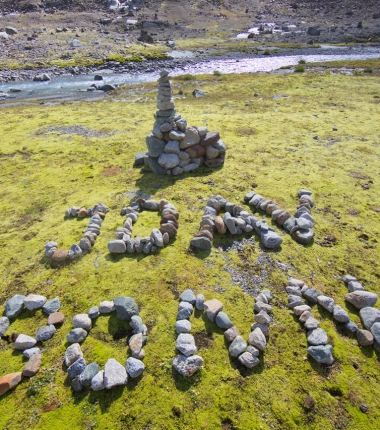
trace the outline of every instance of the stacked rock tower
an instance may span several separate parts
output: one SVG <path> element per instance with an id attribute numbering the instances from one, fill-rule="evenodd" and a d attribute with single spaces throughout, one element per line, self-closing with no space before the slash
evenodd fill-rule
<path id="1" fill-rule="evenodd" d="M 180 175 L 184 173 L 192 171 L 203 165 L 210 167 L 220 167 L 224 162 L 226 147 L 217 131 L 209 132 L 205 126 L 199 127 L 187 127 L 187 121 L 178 114 L 176 114 L 174 101 L 172 97 L 173 93 L 168 71 L 160 71 L 160 77 L 158 80 L 157 110 L 154 116 L 155 120 L 152 133 L 147 136 L 146 141 L 148 151 L 144 157 L 144 164 L 150 167 L 153 172 L 157 174 Z"/>

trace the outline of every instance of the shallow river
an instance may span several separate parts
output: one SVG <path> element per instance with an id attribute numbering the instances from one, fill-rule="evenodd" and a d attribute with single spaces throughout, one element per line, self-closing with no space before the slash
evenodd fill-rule
<path id="1" fill-rule="evenodd" d="M 7 97 L 0 99 L 0 104 L 15 100 L 48 100 L 71 99 L 75 98 L 84 99 L 104 96 L 105 92 L 99 91 L 90 92 L 86 90 L 93 84 L 128 85 L 145 82 L 151 82 L 157 80 L 158 72 L 140 73 L 117 73 L 110 70 L 99 70 L 95 73 L 103 75 L 103 81 L 94 82 L 94 73 L 86 75 L 62 76 L 55 78 L 48 82 L 20 81 L 0 85 L 0 93 L 6 93 Z M 376 47 L 370 48 L 351 48 L 333 49 L 329 48 L 324 50 L 329 53 L 323 53 L 323 48 L 318 50 L 318 54 L 308 55 L 293 55 L 249 57 L 234 59 L 215 59 L 201 60 L 196 63 L 190 64 L 172 69 L 169 75 L 176 76 L 187 73 L 192 75 L 209 74 L 216 70 L 224 74 L 237 73 L 247 73 L 270 72 L 288 65 L 296 65 L 302 57 L 306 62 L 324 62 L 338 60 L 350 60 L 380 58 L 380 48 Z M 10 92 L 10 89 L 22 90 L 18 92 Z"/>

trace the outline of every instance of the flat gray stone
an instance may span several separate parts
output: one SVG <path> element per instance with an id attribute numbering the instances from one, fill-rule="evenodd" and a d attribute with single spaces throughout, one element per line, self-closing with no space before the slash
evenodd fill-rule
<path id="1" fill-rule="evenodd" d="M 92 322 L 90 317 L 86 314 L 78 314 L 74 316 L 73 320 L 73 324 L 74 328 L 82 328 L 87 331 L 87 332 L 91 330 L 92 326 Z"/>
<path id="2" fill-rule="evenodd" d="M 227 314 L 221 311 L 216 315 L 215 321 L 218 327 L 225 330 L 228 329 L 233 326 L 233 325 Z"/>
<path id="3" fill-rule="evenodd" d="M 188 356 L 192 355 L 196 352 L 197 348 L 196 347 L 194 338 L 192 335 L 184 333 L 180 333 L 178 337 L 176 343 L 176 347 L 183 355 Z"/>
<path id="4" fill-rule="evenodd" d="M 239 356 L 238 359 L 240 363 L 249 369 L 251 369 L 258 365 L 260 362 L 260 361 L 257 357 L 253 355 L 249 352 L 245 352 Z"/>
<path id="5" fill-rule="evenodd" d="M 289 233 L 296 224 L 296 218 L 292 217 L 289 217 L 284 223 L 282 227 Z"/>
<path id="6" fill-rule="evenodd" d="M 56 331 L 55 325 L 51 324 L 39 328 L 36 334 L 36 340 L 39 341 L 46 341 L 52 338 Z"/>
<path id="7" fill-rule="evenodd" d="M 119 254 L 125 253 L 127 250 L 126 243 L 122 240 L 113 240 L 108 242 L 107 246 L 110 253 Z"/>
<path id="8" fill-rule="evenodd" d="M 243 338 L 239 335 L 234 339 L 229 347 L 229 352 L 230 356 L 235 357 L 237 357 L 245 351 L 247 347 L 247 344 Z"/>
<path id="9" fill-rule="evenodd" d="M 64 360 L 66 367 L 70 366 L 76 361 L 80 358 L 83 357 L 83 353 L 79 344 L 80 343 L 73 343 L 73 344 L 69 346 L 66 350 L 64 358 Z"/>
<path id="10" fill-rule="evenodd" d="M 196 300 L 195 296 L 192 290 L 190 289 L 185 289 L 181 294 L 179 299 L 182 301 L 191 303 L 193 305 L 195 304 Z"/>
<path id="11" fill-rule="evenodd" d="M 158 159 L 158 163 L 163 167 L 166 169 L 171 169 L 177 166 L 180 162 L 179 156 L 177 154 L 173 153 L 162 153 Z"/>
<path id="12" fill-rule="evenodd" d="M 347 285 L 348 287 L 349 292 L 357 291 L 360 290 L 364 290 L 364 287 L 359 282 L 355 281 L 349 281 Z"/>
<path id="13" fill-rule="evenodd" d="M 307 304 L 303 304 L 298 306 L 297 306 L 293 308 L 295 315 L 300 316 L 305 312 L 309 311 L 311 310 L 310 306 L 306 305 Z"/>
<path id="14" fill-rule="evenodd" d="M 297 242 L 301 244 L 305 245 L 309 244 L 312 240 L 315 234 L 313 230 L 311 229 L 299 229 L 301 230 L 296 230 L 296 231 L 292 233 L 292 235 Z"/>
<path id="15" fill-rule="evenodd" d="M 212 243 L 209 238 L 203 237 L 194 237 L 190 242 L 190 246 L 194 248 L 206 251 L 211 250 L 212 246 Z"/>
<path id="16" fill-rule="evenodd" d="M 92 319 L 93 319 L 97 318 L 100 314 L 99 308 L 98 307 L 95 307 L 91 308 L 88 312 L 88 316 Z"/>
<path id="17" fill-rule="evenodd" d="M 191 315 L 193 312 L 193 305 L 192 307 L 191 303 L 185 302 L 180 302 L 179 306 L 178 307 L 177 320 L 179 320 L 188 319 Z"/>
<path id="18" fill-rule="evenodd" d="M 180 152 L 179 143 L 177 140 L 171 140 L 166 144 L 165 149 L 165 153 L 179 155 Z"/>
<path id="19" fill-rule="evenodd" d="M 373 334 L 375 340 L 379 345 L 380 343 L 380 322 L 376 322 L 372 325 L 371 329 L 371 333 Z"/>
<path id="20" fill-rule="evenodd" d="M 343 282 L 345 282 L 347 284 L 352 281 L 357 281 L 357 280 L 354 276 L 348 275 L 344 275 L 342 278 Z"/>
<path id="21" fill-rule="evenodd" d="M 162 154 L 164 153 L 166 143 L 163 139 L 159 139 L 152 134 L 146 138 L 146 142 L 149 154 L 150 157 L 157 158 Z"/>
<path id="22" fill-rule="evenodd" d="M 238 331 L 237 327 L 233 326 L 225 331 L 224 334 L 225 338 L 230 342 L 231 342 L 239 335 L 239 331 Z"/>
<path id="23" fill-rule="evenodd" d="M 206 312 L 207 316 L 211 322 L 214 322 L 217 315 L 223 309 L 223 305 L 220 301 L 216 299 L 212 299 L 205 302 L 203 306 Z"/>
<path id="24" fill-rule="evenodd" d="M 141 317 L 137 315 L 133 315 L 129 324 L 132 328 L 132 332 L 135 334 L 139 333 L 143 333 L 145 330 L 144 324 L 143 323 Z"/>
<path id="25" fill-rule="evenodd" d="M 80 376 L 80 381 L 82 385 L 86 387 L 91 385 L 92 380 L 99 371 L 99 367 L 97 363 L 93 362 L 86 366 L 83 372 Z"/>
<path id="26" fill-rule="evenodd" d="M 14 345 L 15 349 L 24 351 L 22 350 L 33 348 L 36 343 L 36 339 L 35 339 L 30 336 L 22 334 L 21 334 L 16 338 L 16 342 L 15 340 Z"/>
<path id="27" fill-rule="evenodd" d="M 349 322 L 350 319 L 347 313 L 344 309 L 339 306 L 334 306 L 333 314 L 333 318 L 337 321 L 342 323 L 346 323 Z"/>
<path id="28" fill-rule="evenodd" d="M 184 333 L 190 333 L 191 331 L 191 322 L 186 319 L 182 319 L 184 320 L 180 320 L 176 321 L 175 326 L 177 334 Z"/>
<path id="29" fill-rule="evenodd" d="M 58 297 L 56 297 L 51 300 L 46 302 L 43 306 L 42 309 L 45 314 L 49 315 L 55 312 L 59 311 L 61 305 Z"/>
<path id="30" fill-rule="evenodd" d="M 9 327 L 10 323 L 9 324 L 9 319 L 6 317 L 1 317 L 0 320 L 0 337 L 4 336 L 4 335 Z"/>
<path id="31" fill-rule="evenodd" d="M 357 336 L 357 340 L 360 346 L 369 346 L 373 344 L 374 342 L 374 337 L 372 333 L 370 331 L 366 330 L 357 330 L 356 334 Z"/>
<path id="32" fill-rule="evenodd" d="M 72 365 L 68 367 L 67 372 L 70 378 L 74 378 L 77 376 L 78 376 L 85 370 L 86 366 L 86 362 L 84 358 L 82 357 L 81 357 L 72 364 Z"/>
<path id="33" fill-rule="evenodd" d="M 360 311 L 360 316 L 364 326 L 367 330 L 370 330 L 373 324 L 379 322 L 380 322 L 380 310 L 372 307 L 365 307 L 367 308 L 362 308 Z"/>
<path id="34" fill-rule="evenodd" d="M 321 295 L 317 297 L 317 301 L 319 305 L 329 312 L 331 313 L 333 312 L 335 303 L 333 299 L 327 296 Z"/>
<path id="35" fill-rule="evenodd" d="M 95 375 L 91 381 L 91 388 L 95 391 L 100 391 L 104 389 L 104 370 L 101 370 Z"/>
<path id="36" fill-rule="evenodd" d="M 265 232 L 262 232 L 260 236 L 261 238 L 262 243 L 265 248 L 272 249 L 278 248 L 282 243 L 283 239 L 276 233 L 273 231 L 269 230 Z"/>
<path id="37" fill-rule="evenodd" d="M 353 322 L 351 320 L 344 325 L 345 330 L 350 333 L 353 334 L 355 334 L 359 329 L 357 325 Z"/>
<path id="38" fill-rule="evenodd" d="M 262 351 L 266 350 L 266 338 L 262 330 L 258 327 L 257 327 L 249 334 L 248 339 L 248 343 L 252 346 L 253 346 Z"/>
<path id="39" fill-rule="evenodd" d="M 328 339 L 327 336 L 326 332 L 322 329 L 321 328 L 317 328 L 307 332 L 307 337 L 308 343 L 315 346 L 320 345 L 324 345 L 326 344 Z M 308 321 L 310 320 L 309 318 Z"/>
<path id="40" fill-rule="evenodd" d="M 271 319 L 269 315 L 264 311 L 261 311 L 257 314 L 256 314 L 254 318 L 257 323 L 264 324 L 269 324 L 271 321 Z"/>
<path id="41" fill-rule="evenodd" d="M 32 347 L 34 348 L 30 348 L 23 351 L 23 355 L 28 359 L 34 355 L 37 354 L 41 354 L 40 348 L 36 347 Z"/>
<path id="42" fill-rule="evenodd" d="M 195 355 L 188 357 L 183 355 L 179 355 L 173 359 L 172 365 L 177 372 L 186 377 L 192 376 L 202 365 L 204 361 L 202 357 Z"/>
<path id="43" fill-rule="evenodd" d="M 126 297 L 121 296 L 117 297 L 113 300 L 116 312 L 118 318 L 122 320 L 130 321 L 132 316 L 134 315 L 138 315 L 139 314 L 138 307 L 134 299 L 130 297 Z"/>
<path id="44" fill-rule="evenodd" d="M 167 169 L 161 166 L 158 162 L 158 158 L 154 158 L 154 157 L 149 156 L 144 158 L 144 164 L 148 166 L 155 174 L 162 175 L 166 175 L 167 173 Z"/>
<path id="45" fill-rule="evenodd" d="M 377 295 L 377 294 L 362 290 L 357 290 L 352 292 L 345 295 L 345 300 L 352 304 L 354 306 L 358 309 L 361 309 L 367 307 L 373 307 L 377 301 L 378 296 Z"/>
<path id="46" fill-rule="evenodd" d="M 308 352 L 311 357 L 319 363 L 322 364 L 330 365 L 333 363 L 334 359 L 332 353 L 332 349 L 334 348 L 330 345 L 320 345 L 316 346 L 311 346 L 308 348 Z"/>
<path id="47" fill-rule="evenodd" d="M 120 386 L 126 384 L 128 380 L 128 375 L 124 366 L 123 366 L 118 362 L 114 359 L 111 358 L 106 362 L 104 372 L 104 387 L 109 390 L 115 386 Z"/>
<path id="48" fill-rule="evenodd" d="M 310 303 L 315 304 L 318 302 L 317 298 L 323 294 L 314 288 L 308 288 L 303 294 L 303 295 Z"/>
<path id="49" fill-rule="evenodd" d="M 313 330 L 318 328 L 320 324 L 320 320 L 319 322 L 316 318 L 312 317 L 309 317 L 304 324 L 304 326 L 306 330 Z"/>
<path id="50" fill-rule="evenodd" d="M 87 336 L 87 331 L 82 328 L 73 328 L 66 337 L 68 342 L 71 343 L 79 343 L 83 341 Z"/>
<path id="51" fill-rule="evenodd" d="M 197 310 L 202 311 L 203 309 L 203 304 L 204 306 L 205 299 L 204 295 L 200 294 L 198 294 L 196 298 L 196 302 L 195 305 Z"/>
<path id="52" fill-rule="evenodd" d="M 47 299 L 46 297 L 41 295 L 30 294 L 24 298 L 24 304 L 27 309 L 32 311 L 40 308 L 43 306 Z"/>
<path id="53" fill-rule="evenodd" d="M 99 304 L 99 310 L 100 314 L 108 314 L 115 310 L 114 302 L 112 301 L 104 301 Z"/>
<path id="54" fill-rule="evenodd" d="M 5 314 L 7 318 L 16 318 L 22 311 L 24 307 L 24 302 L 25 296 L 23 295 L 16 294 L 7 301 L 5 308 Z"/>
<path id="55" fill-rule="evenodd" d="M 143 372 L 145 368 L 144 364 L 141 360 L 131 357 L 129 357 L 126 362 L 126 370 L 128 374 L 131 378 L 136 378 L 140 376 Z"/>
<path id="56" fill-rule="evenodd" d="M 83 388 L 82 384 L 81 383 L 80 375 L 77 375 L 71 382 L 71 386 L 75 392 L 80 392 Z"/>

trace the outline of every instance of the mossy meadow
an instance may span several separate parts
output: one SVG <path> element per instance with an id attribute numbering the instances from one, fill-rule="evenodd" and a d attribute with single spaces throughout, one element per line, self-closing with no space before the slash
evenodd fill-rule
<path id="1" fill-rule="evenodd" d="M 348 290 L 340 278 L 348 273 L 357 277 L 369 291 L 379 294 L 379 241 L 380 195 L 379 191 L 380 93 L 378 72 L 348 75 L 327 71 L 309 71 L 303 73 L 231 75 L 220 73 L 188 79 L 173 78 L 177 111 L 192 125 L 206 125 L 209 130 L 218 130 L 228 149 L 224 167 L 217 169 L 201 168 L 182 177 L 157 176 L 145 169 L 133 168 L 134 155 L 145 150 L 145 137 L 151 128 L 156 96 L 154 83 L 115 91 L 113 95 L 95 102 L 64 103 L 53 105 L 35 103 L 2 109 L 1 131 L 0 248 L 0 312 L 12 294 L 39 293 L 51 298 L 59 295 L 66 320 L 51 341 L 43 343 L 43 363 L 40 372 L 0 398 L 0 427 L 4 429 L 46 428 L 125 429 L 376 429 L 380 420 L 378 401 L 380 394 L 380 355 L 371 347 L 359 347 L 355 338 L 349 338 L 322 308 L 312 308 L 334 347 L 335 364 L 325 368 L 308 357 L 305 331 L 287 308 L 285 288 L 288 276 L 299 278 L 335 299 L 360 327 L 359 313 L 343 299 Z M 119 295 L 134 297 L 149 331 L 143 376 L 111 391 L 73 393 L 62 365 L 72 317 Z M 312 213 L 316 221 L 314 243 L 303 247 L 272 223 L 284 240 L 279 251 L 264 251 L 257 235 L 215 237 L 211 253 L 194 252 L 188 245 L 197 229 L 208 197 L 217 194 L 244 205 L 243 197 L 251 188 L 294 213 L 298 189 L 311 189 L 315 203 Z M 246 340 L 253 320 L 254 295 L 247 294 L 233 281 L 232 272 L 247 280 L 252 289 L 269 288 L 273 293 L 274 322 L 271 326 L 268 346 L 260 365 L 249 372 L 229 356 L 223 332 L 203 316 L 190 317 L 199 354 L 204 358 L 204 367 L 190 378 L 182 378 L 170 365 L 175 355 L 175 324 L 179 294 L 187 287 L 209 299 L 216 297 Z M 138 191 L 174 203 L 180 214 L 178 236 L 155 255 L 125 255 L 115 257 L 108 253 L 107 243 L 123 220 L 119 212 Z M 67 250 L 79 237 L 88 220 L 64 219 L 64 210 L 74 205 L 91 207 L 99 201 L 110 207 L 100 235 L 90 253 L 70 264 L 53 268 L 44 256 L 43 244 L 52 239 Z M 128 356 L 126 340 L 131 330 L 112 317 L 100 317 L 82 346 L 86 361 L 97 361 L 102 368 L 109 357 L 124 363 Z M 11 340 L 0 343 L 0 375 L 21 371 L 25 358 L 13 349 Z M 46 323 L 45 315 L 24 310 L 7 332 L 34 335 L 37 328 Z M 159 214 L 143 211 L 133 233 L 143 236 L 159 225 Z M 237 249 L 228 250 L 233 241 L 251 237 L 255 240 Z M 196 87 L 206 91 L 206 98 L 193 98 L 191 92 Z M 369 407 L 366 414 L 359 409 L 363 402 Z"/>

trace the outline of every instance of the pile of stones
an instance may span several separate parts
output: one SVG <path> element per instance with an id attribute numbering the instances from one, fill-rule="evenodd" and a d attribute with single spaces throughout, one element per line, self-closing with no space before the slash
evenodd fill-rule
<path id="1" fill-rule="evenodd" d="M 348 287 L 349 293 L 345 295 L 345 300 L 359 310 L 362 323 L 365 329 L 361 330 L 356 327 L 356 332 L 357 340 L 360 346 L 368 346 L 373 345 L 376 350 L 380 353 L 380 310 L 373 307 L 376 303 L 378 298 L 377 294 L 366 291 L 362 284 L 358 282 L 356 278 L 350 275 L 344 275 L 343 280 Z"/>
<path id="2" fill-rule="evenodd" d="M 269 249 L 278 248 L 281 244 L 283 240 L 272 228 L 270 228 L 264 220 L 259 220 L 246 211 L 242 206 L 229 202 L 219 195 L 211 196 L 207 203 L 200 225 L 200 230 L 194 236 L 190 243 L 193 248 L 204 250 L 211 250 L 213 239 L 215 232 L 222 234 L 230 233 L 232 235 L 241 235 L 243 232 L 250 233 L 254 231 L 259 234 L 264 247 Z M 225 211 L 223 217 L 218 215 L 221 210 Z"/>
<path id="3" fill-rule="evenodd" d="M 45 257 L 50 258 L 52 262 L 59 263 L 63 263 L 79 257 L 89 252 L 93 246 L 100 232 L 101 225 L 106 215 L 109 211 L 108 207 L 102 203 L 98 203 L 93 208 L 75 207 L 75 206 L 65 211 L 65 216 L 68 218 L 84 218 L 88 216 L 91 217 L 87 227 L 83 232 L 83 236 L 78 244 L 74 243 L 70 250 L 58 249 L 58 243 L 51 241 L 47 242 L 44 246 L 45 250 Z"/>
<path id="4" fill-rule="evenodd" d="M 137 154 L 135 158 L 135 165 L 145 164 L 156 174 L 178 175 L 195 170 L 204 164 L 208 167 L 220 167 L 224 162 L 226 147 L 217 131 L 208 132 L 207 127 L 188 126 L 186 120 L 176 113 L 171 83 L 169 79 L 168 71 L 160 71 L 158 82 L 157 110 L 154 116 L 155 120 L 152 133 L 147 136 L 146 141 L 148 152 Z"/>
<path id="5" fill-rule="evenodd" d="M 67 348 L 64 359 L 68 375 L 72 380 L 71 385 L 74 391 L 80 391 L 85 387 L 91 387 L 95 391 L 112 388 L 121 385 L 126 385 L 129 377 L 136 378 L 140 376 L 146 367 L 142 361 L 145 356 L 145 352 L 142 348 L 147 340 L 147 328 L 140 317 L 137 305 L 134 299 L 130 297 L 119 296 L 112 301 L 104 301 L 100 303 L 99 307 L 94 307 L 89 310 L 88 314 L 79 314 L 74 316 L 73 321 L 73 328 L 67 336 L 67 340 L 71 345 Z M 99 370 L 99 365 L 94 362 L 87 365 L 80 346 L 80 343 L 84 341 L 92 327 L 92 320 L 94 320 L 100 315 L 109 314 L 115 310 L 117 318 L 123 321 L 129 321 L 133 334 L 128 342 L 132 356 L 127 359 L 125 366 L 121 365 L 118 361 L 112 358 L 106 362 L 104 370 Z"/>
<path id="6" fill-rule="evenodd" d="M 121 215 L 127 216 L 123 226 L 116 229 L 116 240 L 108 242 L 108 249 L 110 253 L 119 254 L 126 253 L 140 253 L 149 254 L 157 252 L 157 249 L 165 246 L 177 235 L 179 214 L 176 210 L 174 205 L 163 199 L 161 201 L 151 200 L 147 200 L 140 198 L 136 202 L 135 206 L 131 206 L 121 209 Z M 153 229 L 150 236 L 142 238 L 136 237 L 132 239 L 132 226 L 138 219 L 140 212 L 144 210 L 161 211 L 162 217 L 160 223 L 160 229 Z"/>
<path id="7" fill-rule="evenodd" d="M 298 243 L 306 245 L 306 244 L 310 243 L 314 236 L 314 232 L 311 228 L 315 225 L 314 218 L 309 214 L 314 203 L 311 197 L 311 192 L 307 190 L 301 190 L 298 192 L 299 200 L 299 205 L 295 214 L 294 217 L 288 212 L 280 208 L 278 204 L 271 200 L 267 200 L 262 196 L 252 191 L 248 193 L 244 196 L 244 201 L 258 210 L 262 210 L 271 216 L 272 220 L 285 229 Z M 264 227 L 264 233 L 267 226 L 265 222 Z"/>
<path id="8" fill-rule="evenodd" d="M 311 307 L 305 304 L 302 299 L 304 296 L 310 304 L 320 303 L 326 310 L 327 306 L 333 314 L 335 320 L 343 322 L 349 317 L 346 312 L 339 306 L 334 306 L 334 301 L 331 303 L 328 297 L 324 296 L 314 288 L 310 288 L 301 280 L 290 278 L 286 289 L 288 296 L 288 306 L 294 313 L 307 331 L 307 340 L 310 345 L 308 348 L 309 355 L 320 364 L 332 365 L 334 361 L 332 353 L 333 347 L 327 343 L 328 337 L 325 331 L 319 327 L 320 323 L 313 315 L 311 311 Z"/>
<path id="9" fill-rule="evenodd" d="M 64 315 L 59 311 L 60 307 L 60 302 L 58 297 L 46 302 L 47 298 L 41 295 L 30 294 L 27 296 L 17 294 L 8 300 L 5 307 L 5 317 L 0 317 L 0 337 L 4 336 L 10 325 L 10 319 L 14 319 L 18 317 L 24 308 L 30 311 L 35 311 L 41 308 L 44 313 L 48 315 L 47 325 L 43 326 L 38 329 L 34 338 L 25 334 L 18 334 L 14 341 L 14 346 L 15 350 L 22 351 L 24 355 L 28 360 L 22 371 L 8 374 L 0 378 L 0 395 L 1 395 L 12 389 L 20 383 L 23 377 L 31 377 L 37 374 L 41 366 L 42 354 L 41 349 L 35 346 L 37 342 L 42 342 L 51 339 L 56 331 L 56 325 L 62 324 L 64 320 Z"/>

